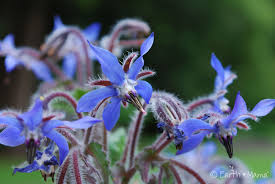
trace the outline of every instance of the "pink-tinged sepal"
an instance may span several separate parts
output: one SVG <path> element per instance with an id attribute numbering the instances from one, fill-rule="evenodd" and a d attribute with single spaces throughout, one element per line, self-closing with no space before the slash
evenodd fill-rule
<path id="1" fill-rule="evenodd" d="M 88 82 L 88 86 L 94 87 L 99 86 L 110 86 L 113 84 L 108 80 L 92 80 Z"/>
<path id="2" fill-rule="evenodd" d="M 250 126 L 246 123 L 242 121 L 238 122 L 236 125 L 239 129 L 250 130 Z"/>
<path id="3" fill-rule="evenodd" d="M 138 54 L 135 52 L 131 53 L 124 59 L 123 65 L 123 69 L 125 73 L 127 73 L 133 61 L 135 61 L 135 59 L 136 59 Z"/>
<path id="4" fill-rule="evenodd" d="M 143 70 L 140 72 L 139 73 L 137 76 L 136 80 L 140 80 L 144 79 L 148 77 L 149 77 L 153 76 L 157 73 L 153 71 L 148 69 L 144 69 L 146 70 Z"/>

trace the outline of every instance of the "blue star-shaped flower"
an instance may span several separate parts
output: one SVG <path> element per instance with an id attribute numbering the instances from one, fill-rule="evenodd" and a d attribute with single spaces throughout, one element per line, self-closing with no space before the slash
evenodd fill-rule
<path id="1" fill-rule="evenodd" d="M 51 176 L 53 181 L 54 181 L 54 175 L 55 171 L 54 166 L 58 165 L 58 162 L 56 157 L 54 154 L 54 143 L 51 141 L 47 148 L 42 152 L 38 151 L 36 151 L 35 160 L 30 164 L 23 168 L 14 168 L 13 172 L 13 176 L 16 172 L 29 173 L 35 171 L 40 170 L 45 181 L 48 176 Z"/>
<path id="2" fill-rule="evenodd" d="M 143 56 L 149 51 L 153 43 L 154 37 L 153 33 L 142 43 L 140 51 L 140 55 L 136 61 L 131 64 L 129 68 L 125 67 L 123 68 L 127 68 L 126 72 L 119 63 L 117 58 L 110 52 L 104 49 L 94 46 L 90 44 L 92 50 L 101 65 L 101 69 L 110 81 L 107 81 L 106 87 L 94 90 L 89 92 L 80 98 L 77 107 L 77 112 L 89 112 L 101 101 L 111 97 L 110 102 L 106 107 L 103 112 L 103 118 L 105 126 L 107 130 L 111 130 L 115 125 L 119 118 L 120 114 L 120 105 L 122 101 L 131 103 L 139 110 L 144 112 L 143 108 L 137 96 L 140 95 L 144 99 L 146 103 L 149 103 L 152 93 L 152 89 L 151 85 L 147 82 L 142 80 L 138 80 L 138 75 L 144 64 Z"/>
<path id="3" fill-rule="evenodd" d="M 101 120 L 96 119 L 88 116 L 72 122 L 56 120 L 52 120 L 53 117 L 47 118 L 43 118 L 43 100 L 37 99 L 33 107 L 29 111 L 15 117 L 0 116 L 0 124 L 7 126 L 0 134 L 0 144 L 13 147 L 20 145 L 25 143 L 27 148 L 27 159 L 30 164 L 33 161 L 36 151 L 40 144 L 40 140 L 45 137 L 49 138 L 55 142 L 59 149 L 60 165 L 62 163 L 68 153 L 69 149 L 68 144 L 65 138 L 59 133 L 54 129 L 61 126 L 69 127 L 75 129 L 84 129 L 88 128 L 94 124 L 101 121 Z"/>
<path id="4" fill-rule="evenodd" d="M 232 67 L 228 66 L 225 68 L 224 69 L 221 63 L 215 55 L 216 54 L 212 53 L 211 60 L 211 66 L 216 70 L 217 74 L 215 81 L 215 87 L 214 92 L 218 97 L 216 101 L 215 99 L 214 106 L 214 110 L 218 111 L 219 112 L 229 111 L 230 110 L 228 105 L 227 105 L 229 101 L 223 96 L 227 93 L 227 88 L 233 81 L 233 80 L 237 78 L 236 74 L 232 73 L 230 69 Z"/>
<path id="5" fill-rule="evenodd" d="M 14 37 L 11 33 L 4 38 L 2 42 L 0 42 L 0 55 L 5 56 L 6 56 L 5 61 L 6 72 L 11 72 L 15 67 L 20 65 L 25 67 L 33 71 L 36 77 L 44 81 L 48 81 L 49 82 L 53 81 L 52 75 L 50 70 L 46 64 L 39 60 L 39 56 L 38 52 L 30 48 L 23 47 L 21 48 L 15 48 L 14 41 Z"/>
<path id="6" fill-rule="evenodd" d="M 178 129 L 184 132 L 184 134 L 189 138 L 183 142 L 182 150 L 178 151 L 178 155 L 179 154 L 187 152 L 193 149 L 199 145 L 202 141 L 206 135 L 212 133 L 216 135 L 220 141 L 225 147 L 230 159 L 233 155 L 233 150 L 232 141 L 233 137 L 237 135 L 237 130 L 238 124 L 242 123 L 243 126 L 247 125 L 241 121 L 248 119 L 252 119 L 256 120 L 258 117 L 262 117 L 266 115 L 272 111 L 275 106 L 275 99 L 266 99 L 262 100 L 254 107 L 252 111 L 248 112 L 244 99 L 240 95 L 240 93 L 238 93 L 236 98 L 234 107 L 232 111 L 228 116 L 217 119 L 214 124 L 210 124 L 206 122 L 199 119 L 190 119 L 185 121 L 178 126 Z"/>
<path id="7" fill-rule="evenodd" d="M 72 39 L 68 39 L 71 40 L 73 41 L 66 41 L 68 43 L 72 43 L 70 46 L 66 46 L 66 49 L 69 49 L 67 52 L 69 52 L 69 53 L 65 55 L 63 61 L 63 65 L 62 67 L 64 72 L 69 78 L 73 78 L 74 75 L 76 70 L 77 62 L 77 57 L 75 54 L 73 49 L 70 51 L 70 47 L 73 48 L 76 46 L 72 44 L 76 44 L 75 41 L 74 42 L 72 37 Z M 83 30 L 81 30 L 82 33 L 86 39 L 93 43 L 96 41 L 97 41 L 101 28 L 101 24 L 97 22 L 95 23 L 93 23 Z M 55 31 L 51 34 L 58 34 L 63 32 L 66 31 L 67 28 L 70 28 L 70 26 L 67 26 L 63 24 L 61 19 L 59 16 L 55 16 L 54 19 L 54 27 L 53 31 Z M 89 53 L 89 57 L 93 60 L 95 59 L 93 55 Z"/>

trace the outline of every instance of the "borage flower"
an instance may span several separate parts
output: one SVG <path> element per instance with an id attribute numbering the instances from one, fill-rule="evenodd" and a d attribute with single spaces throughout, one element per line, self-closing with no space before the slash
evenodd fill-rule
<path id="1" fill-rule="evenodd" d="M 64 57 L 63 61 L 63 65 L 62 67 L 64 72 L 69 78 L 73 78 L 76 70 L 77 65 L 77 61 L 86 61 L 89 65 L 90 59 L 94 60 L 94 56 L 88 52 L 88 45 L 86 41 L 87 39 L 93 43 L 97 41 L 100 32 L 101 26 L 99 23 L 93 23 L 89 26 L 83 30 L 79 29 L 78 27 L 72 26 L 68 26 L 63 24 L 60 17 L 56 16 L 54 19 L 54 28 L 52 33 L 48 37 L 45 43 L 41 48 L 43 57 L 48 56 L 56 56 L 60 58 Z"/>
<path id="2" fill-rule="evenodd" d="M 143 56 L 149 51 L 153 43 L 154 37 L 153 33 L 142 43 L 140 51 L 140 55 L 136 61 L 132 63 L 136 56 L 135 52 L 125 59 L 123 68 L 119 63 L 117 58 L 110 52 L 104 49 L 94 46 L 90 44 L 92 50 L 101 65 L 102 70 L 109 80 L 101 80 L 93 82 L 92 81 L 92 85 L 100 85 L 105 87 L 91 91 L 86 94 L 82 96 L 78 103 L 77 108 L 77 112 L 89 112 L 98 104 L 103 100 L 105 100 L 111 97 L 110 102 L 106 107 L 103 112 L 103 118 L 105 126 L 107 130 L 111 130 L 115 125 L 120 115 L 120 104 L 122 101 L 125 105 L 126 102 L 133 104 L 136 108 L 142 112 L 144 112 L 142 105 L 138 98 L 138 94 L 144 99 L 146 103 L 149 103 L 152 93 L 152 89 L 151 85 L 147 82 L 140 79 L 153 74 L 153 72 L 149 71 L 140 71 L 144 64 Z"/>
<path id="3" fill-rule="evenodd" d="M 6 71 L 9 72 L 13 71 L 17 66 L 23 66 L 27 68 L 28 69 L 33 71 L 36 77 L 44 81 L 49 81 L 47 82 L 53 81 L 53 79 L 51 75 L 51 72 L 47 65 L 42 61 L 39 60 L 40 54 L 35 50 L 31 48 L 25 47 L 19 48 L 15 48 L 14 41 L 14 37 L 11 33 L 4 38 L 2 42 L 0 42 L 0 56 L 6 56 L 5 61 L 5 63 Z"/>
<path id="4" fill-rule="evenodd" d="M 38 151 L 36 151 L 35 160 L 30 164 L 25 167 L 21 168 L 14 168 L 13 172 L 13 176 L 16 172 L 27 173 L 29 173 L 35 171 L 40 170 L 43 178 L 44 178 L 45 182 L 47 179 L 47 177 L 51 177 L 53 182 L 54 182 L 55 166 L 59 165 L 56 157 L 54 154 L 54 143 L 51 141 L 47 148 L 42 152 Z"/>
<path id="5" fill-rule="evenodd" d="M 182 150 L 178 151 L 178 154 L 184 153 L 189 151 L 193 149 L 199 145 L 207 134 L 214 133 L 219 140 L 224 146 L 230 158 L 233 156 L 233 143 L 232 141 L 233 137 L 237 135 L 237 128 L 249 129 L 248 125 L 242 121 L 249 119 L 257 120 L 257 117 L 261 117 L 266 115 L 274 109 L 275 105 L 275 99 L 266 99 L 262 100 L 254 107 L 252 111 L 248 112 L 244 99 L 240 95 L 240 93 L 238 93 L 236 98 L 234 107 L 232 111 L 228 116 L 224 117 L 220 116 L 215 116 L 217 117 L 215 122 L 207 123 L 207 118 L 203 121 L 199 119 L 190 119 L 185 121 L 178 126 L 178 129 L 184 132 L 188 139 L 183 142 Z"/>
<path id="6" fill-rule="evenodd" d="M 75 129 L 84 129 L 88 128 L 94 124 L 102 121 L 91 117 L 87 116 L 78 120 L 70 122 L 66 121 L 62 121 L 54 119 L 53 120 L 54 116 L 50 116 L 43 118 L 43 98 L 41 98 L 36 100 L 34 106 L 29 111 L 15 117 L 11 117 L 3 116 L 0 117 L 0 124 L 7 126 L 0 134 L 0 144 L 13 147 L 20 145 L 25 143 L 27 148 L 27 162 L 32 163 L 36 153 L 37 148 L 40 146 L 40 142 L 42 138 L 47 137 L 55 142 L 59 149 L 59 153 L 60 165 L 62 163 L 68 153 L 69 149 L 68 144 L 65 138 L 59 133 L 54 128 L 61 127 L 65 127 Z"/>
<path id="7" fill-rule="evenodd" d="M 217 99 L 214 102 L 214 110 L 215 110 L 219 112 L 228 112 L 230 109 L 228 105 L 229 101 L 224 97 L 227 92 L 227 88 L 233 81 L 233 80 L 237 78 L 237 75 L 231 72 L 230 68 L 232 67 L 228 66 L 225 68 L 224 69 L 219 59 L 214 55 L 216 54 L 212 53 L 211 60 L 211 66 L 216 70 L 217 74 L 216 79 L 215 77 L 215 82 L 214 87 L 215 85 L 214 92 L 214 93 Z"/>
<path id="8" fill-rule="evenodd" d="M 77 41 L 73 41 L 75 38 L 71 36 L 73 38 L 66 38 L 70 41 L 65 41 L 67 42 L 63 49 L 64 55 L 63 64 L 62 66 L 63 70 L 67 76 L 68 77 L 72 79 L 74 75 L 76 70 L 77 62 L 77 56 L 78 51 L 74 44 Z M 81 31 L 85 38 L 91 42 L 94 43 L 98 38 L 101 28 L 101 27 L 100 23 L 92 23 L 92 24 L 83 30 Z M 51 34 L 56 34 L 56 35 L 66 31 L 72 27 L 68 26 L 67 26 L 63 24 L 61 19 L 59 16 L 55 16 L 57 17 L 54 17 L 54 27 L 53 31 L 55 31 Z M 91 59 L 95 59 L 93 55 L 89 53 L 89 55 Z"/>

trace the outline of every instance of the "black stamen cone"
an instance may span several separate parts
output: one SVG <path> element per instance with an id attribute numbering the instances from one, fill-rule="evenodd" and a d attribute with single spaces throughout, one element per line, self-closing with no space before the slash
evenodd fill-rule
<path id="1" fill-rule="evenodd" d="M 36 145 L 34 139 L 30 139 L 29 143 L 27 145 L 27 160 L 30 165 L 34 160 L 36 153 L 37 146 Z"/>
<path id="2" fill-rule="evenodd" d="M 144 111 L 143 107 L 138 97 L 134 95 L 134 94 L 130 92 L 131 93 L 128 93 L 130 97 L 130 98 L 127 99 L 127 102 L 130 103 L 136 107 L 140 112 L 144 112 Z"/>
<path id="3" fill-rule="evenodd" d="M 227 138 L 221 137 L 220 142 L 221 140 L 221 142 L 224 146 L 226 150 L 229 157 L 230 158 L 234 157 L 233 156 L 233 146 L 232 137 L 230 136 L 225 137 Z"/>

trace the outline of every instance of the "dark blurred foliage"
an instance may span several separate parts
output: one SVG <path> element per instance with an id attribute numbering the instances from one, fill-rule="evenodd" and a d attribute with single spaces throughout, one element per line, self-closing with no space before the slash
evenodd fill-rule
<path id="1" fill-rule="evenodd" d="M 177 94 L 182 99 L 186 101 L 203 94 L 207 94 L 213 91 L 215 72 L 210 65 L 210 56 L 213 51 L 224 65 L 231 65 L 233 71 L 237 72 L 238 78 L 230 87 L 228 97 L 233 103 L 238 90 L 248 103 L 248 107 L 252 107 L 260 100 L 264 98 L 275 98 L 275 94 L 274 27 L 274 18 L 273 14 L 274 4 L 271 0 L 233 0 L 229 1 L 209 0 L 185 0 L 155 1 L 141 0 L 137 1 L 125 0 L 120 1 L 80 0 L 61 0 L 57 1 L 51 0 L 27 0 L 21 1 L 10 0 L 1 2 L 0 11 L 0 36 L 2 40 L 7 33 L 14 33 L 17 46 L 26 45 L 38 48 L 42 44 L 45 37 L 53 29 L 53 15 L 60 15 L 65 24 L 84 27 L 95 21 L 101 22 L 103 27 L 101 35 L 108 33 L 114 24 L 120 19 L 129 17 L 141 19 L 148 22 L 155 34 L 155 42 L 153 48 L 145 57 L 146 65 L 157 71 L 157 75 L 150 80 L 154 88 L 163 90 Z M 9 75 L 5 71 L 3 62 L 1 62 L 0 86 L 1 90 L 1 107 L 27 107 L 32 92 L 34 92 L 38 83 L 34 78 L 32 73 L 18 68 Z M 259 125 L 255 125 L 256 129 L 268 130 L 275 125 L 275 111 L 268 116 Z"/>

